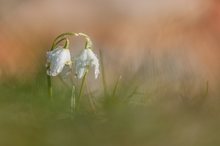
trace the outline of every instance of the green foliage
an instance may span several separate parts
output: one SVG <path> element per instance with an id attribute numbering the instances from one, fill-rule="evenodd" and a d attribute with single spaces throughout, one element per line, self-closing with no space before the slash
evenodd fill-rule
<path id="1" fill-rule="evenodd" d="M 201 89 L 196 93 L 191 93 L 190 87 L 183 89 L 180 95 L 173 94 L 172 88 L 168 88 L 170 91 L 161 89 L 160 98 L 154 98 L 155 92 L 149 88 L 145 93 L 140 93 L 137 83 L 133 78 L 129 78 L 117 80 L 113 86 L 108 86 L 108 96 L 103 92 L 96 94 L 85 91 L 81 98 L 80 108 L 74 112 L 71 112 L 70 102 L 71 90 L 66 88 L 62 85 L 58 85 L 54 87 L 54 100 L 51 101 L 47 93 L 46 75 L 40 73 L 38 77 L 30 81 L 23 82 L 17 81 L 0 83 L 0 134 L 1 136 L 0 145 L 9 146 L 13 145 L 20 146 L 40 146 L 58 146 L 63 145 L 67 146 L 78 145 L 110 145 L 142 146 L 151 145 L 172 146 L 181 145 L 197 145 L 201 146 L 212 145 L 219 145 L 218 135 L 220 134 L 218 130 L 220 118 L 217 116 L 219 108 L 209 105 L 208 99 L 208 85 L 201 85 Z M 91 98 L 93 103 L 93 108 L 91 105 Z M 206 99 L 203 103 L 200 101 Z M 204 96 L 207 98 L 200 98 Z"/>
<path id="2" fill-rule="evenodd" d="M 208 146 L 206 145 L 217 146 L 220 144 L 219 135 L 219 124 L 220 120 L 219 116 L 219 99 L 214 97 L 220 95 L 211 90 L 208 82 L 188 77 L 176 80 L 165 80 L 158 74 L 153 74 L 156 76 L 143 76 L 143 69 L 133 74 L 122 73 L 122 76 L 116 77 L 113 84 L 108 84 L 106 77 L 110 77 L 104 71 L 104 64 L 102 55 L 101 54 L 102 77 L 100 77 L 102 85 L 98 85 L 98 91 L 93 91 L 89 88 L 90 84 L 85 81 L 83 93 L 82 88 L 76 89 L 63 84 L 58 77 L 54 77 L 53 96 L 53 100 L 48 96 L 48 92 L 45 71 L 39 73 L 34 79 L 25 81 L 10 79 L 1 82 L 0 87 L 0 145 L 7 146 L 62 146 L 89 146 L 106 146 L 123 146 L 144 146 L 148 145 L 153 146 Z M 72 107 L 72 96 L 75 91 L 81 97 L 77 101 L 80 106 L 73 110 Z"/>

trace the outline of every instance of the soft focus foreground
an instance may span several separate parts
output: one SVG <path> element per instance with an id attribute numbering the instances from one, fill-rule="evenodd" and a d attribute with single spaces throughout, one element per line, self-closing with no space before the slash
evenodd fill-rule
<path id="1" fill-rule="evenodd" d="M 209 145 L 216 146 L 220 144 L 219 136 L 220 120 L 218 114 L 220 110 L 219 105 L 219 69 L 219 65 L 220 7 L 218 0 L 189 0 L 183 1 L 169 0 L 127 1 L 123 0 L 117 1 L 88 1 L 70 0 L 56 1 L 49 0 L 43 1 L 12 1 L 0 2 L 0 77 L 0 144 L 5 146 L 48 145 L 56 146 L 65 145 L 129 145 L 182 146 Z M 82 99 L 80 109 L 75 113 L 70 113 L 70 103 L 71 89 L 67 87 L 57 78 L 54 82 L 54 98 L 52 102 L 47 94 L 46 73 L 44 68 L 45 60 L 45 52 L 49 49 L 54 37 L 65 31 L 86 32 L 95 43 L 96 50 L 102 49 L 105 75 L 107 86 L 103 87 L 102 73 L 100 78 L 96 80 L 90 79 L 89 84 L 91 89 L 86 89 Z M 77 53 L 82 43 L 75 41 L 72 45 L 72 54 Z"/>

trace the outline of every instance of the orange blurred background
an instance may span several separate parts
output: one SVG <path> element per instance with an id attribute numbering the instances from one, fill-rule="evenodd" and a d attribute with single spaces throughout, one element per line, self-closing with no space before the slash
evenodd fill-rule
<path id="1" fill-rule="evenodd" d="M 219 64 L 220 50 L 220 2 L 217 0 L 126 0 L 64 0 L 33 0 L 29 1 L 25 0 L 9 0 L 0 2 L 0 77 L 12 77 L 16 76 L 21 77 L 27 77 L 35 74 L 41 69 L 44 64 L 45 58 L 45 53 L 50 47 L 53 40 L 58 34 L 69 31 L 80 32 L 87 33 L 93 40 L 96 48 L 103 49 L 108 53 L 108 57 L 118 61 L 122 64 L 131 64 L 135 66 L 139 64 L 144 63 L 144 59 L 151 53 L 159 60 L 163 54 L 172 55 L 176 57 L 172 61 L 177 62 L 179 61 L 187 65 L 184 67 L 200 73 L 209 80 L 219 80 L 220 62 Z"/>

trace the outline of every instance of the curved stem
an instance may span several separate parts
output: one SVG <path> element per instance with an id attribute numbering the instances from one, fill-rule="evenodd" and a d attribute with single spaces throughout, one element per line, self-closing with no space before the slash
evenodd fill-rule
<path id="1" fill-rule="evenodd" d="M 54 44 L 53 43 L 52 50 L 57 46 L 57 45 L 63 41 L 65 41 L 64 48 L 68 48 L 69 46 L 69 39 L 67 38 L 63 38 L 61 39 Z"/>
<path id="2" fill-rule="evenodd" d="M 65 37 L 66 41 L 64 45 L 65 50 L 66 49 L 69 48 L 70 41 L 68 40 L 70 39 L 66 39 Z"/>
<path id="3" fill-rule="evenodd" d="M 59 39 L 62 38 L 61 40 L 65 38 L 62 37 L 70 36 L 74 36 L 72 35 L 79 36 L 84 36 L 86 39 L 86 43 L 85 48 L 90 48 L 91 50 L 92 46 L 92 42 L 88 35 L 87 35 L 83 33 L 79 33 L 69 32 L 65 32 L 67 33 L 63 33 L 56 37 L 53 42 L 51 49 L 52 51 L 53 49 L 56 45 L 57 44 L 58 44 L 60 40 Z"/>
<path id="4" fill-rule="evenodd" d="M 89 36 L 83 33 L 78 33 L 79 36 L 81 36 L 85 37 L 86 41 L 85 45 L 85 49 L 92 49 L 92 45 L 93 45 L 91 40 Z"/>
<path id="5" fill-rule="evenodd" d="M 53 42 L 52 46 L 52 45 L 50 50 L 53 50 L 56 45 L 57 44 L 59 43 L 60 40 L 59 39 L 62 38 L 61 40 L 64 39 L 63 37 L 65 37 L 65 36 L 71 36 L 74 35 L 77 36 L 77 33 L 74 33 L 74 32 L 66 32 L 66 33 L 63 33 L 56 37 Z M 58 40 L 59 40 L 59 41 Z M 58 42 L 57 42 L 58 41 Z"/>

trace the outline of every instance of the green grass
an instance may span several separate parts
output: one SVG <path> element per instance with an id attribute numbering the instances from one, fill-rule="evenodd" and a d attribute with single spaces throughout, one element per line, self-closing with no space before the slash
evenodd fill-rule
<path id="1" fill-rule="evenodd" d="M 205 85 L 195 94 L 189 89 L 182 88 L 182 95 L 178 97 L 172 86 L 161 86 L 160 92 L 150 87 L 142 93 L 137 81 L 132 78 L 121 79 L 111 86 L 108 86 L 108 95 L 105 94 L 101 84 L 100 87 L 101 92 L 94 95 L 90 95 L 94 102 L 95 110 L 91 105 L 88 98 L 89 94 L 85 92 L 82 97 L 80 109 L 73 113 L 70 110 L 70 102 L 71 90 L 62 85 L 55 85 L 54 101 L 51 101 L 47 94 L 46 76 L 41 73 L 32 80 L 24 82 L 18 81 L 6 81 L 1 83 L 0 88 L 0 145 L 5 146 L 72 146 L 86 145 L 95 146 L 99 145 L 103 146 L 119 146 L 123 145 L 130 146 L 177 146 L 205 146 L 209 145 L 216 146 L 220 144 L 219 135 L 220 122 L 218 105 L 215 106 L 206 99 L 210 98 L 205 89 Z"/>
<path id="2" fill-rule="evenodd" d="M 113 76 L 105 72 L 103 59 L 101 59 L 102 71 L 100 79 L 88 82 L 81 97 L 79 107 L 74 113 L 71 109 L 71 92 L 72 87 L 64 85 L 58 78 L 53 78 L 53 101 L 49 96 L 45 71 L 39 72 L 33 79 L 19 80 L 10 78 L 2 80 L 0 84 L 0 146 L 102 146 L 216 146 L 220 145 L 219 134 L 220 134 L 219 101 L 219 92 L 217 87 L 213 88 L 208 81 L 204 80 L 198 76 L 187 72 L 172 72 L 172 65 L 167 67 L 166 63 L 156 68 L 154 63 L 141 66 L 135 73 L 126 68 L 122 68 L 120 76 Z M 92 86 L 97 86 L 95 91 L 91 90 Z M 77 91 L 79 94 L 79 85 Z M 147 61 L 149 63 L 152 58 Z M 92 84 L 96 81 L 96 85 Z"/>

